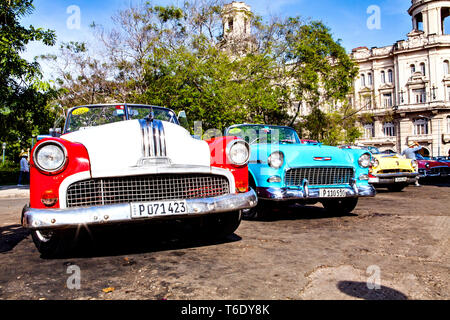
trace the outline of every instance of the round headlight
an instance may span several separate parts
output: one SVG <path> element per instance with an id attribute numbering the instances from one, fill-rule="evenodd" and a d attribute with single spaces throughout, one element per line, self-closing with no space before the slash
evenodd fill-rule
<path id="1" fill-rule="evenodd" d="M 38 147 L 34 153 L 34 160 L 37 167 L 41 170 L 48 172 L 54 172 L 62 169 L 66 161 L 66 152 L 64 147 L 58 143 L 53 142 L 49 142 Z"/>
<path id="2" fill-rule="evenodd" d="M 232 164 L 240 166 L 245 165 L 248 163 L 250 155 L 250 150 L 249 146 L 245 141 L 241 140 L 235 140 L 228 144 L 227 149 L 227 155 Z"/>
<path id="3" fill-rule="evenodd" d="M 269 156 L 268 161 L 269 166 L 275 169 L 278 169 L 282 167 L 284 163 L 284 156 L 282 152 L 278 151 L 274 152 Z"/>
<path id="4" fill-rule="evenodd" d="M 375 168 L 379 166 L 379 161 L 375 158 L 374 157 L 371 161 L 371 164 L 373 168 Z"/>
<path id="5" fill-rule="evenodd" d="M 368 168 L 370 166 L 371 162 L 371 158 L 369 154 L 364 154 L 359 158 L 358 162 L 360 166 L 360 167 L 364 168 Z"/>

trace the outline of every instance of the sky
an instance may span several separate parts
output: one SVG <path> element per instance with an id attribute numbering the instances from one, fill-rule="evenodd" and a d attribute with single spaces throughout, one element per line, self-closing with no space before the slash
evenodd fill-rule
<path id="1" fill-rule="evenodd" d="M 286 17 L 298 16 L 315 20 L 320 20 L 330 28 L 335 39 L 341 39 L 341 43 L 348 52 L 359 46 L 376 47 L 391 45 L 397 41 L 405 38 L 412 28 L 411 18 L 407 12 L 411 4 L 411 0 L 245 0 L 247 4 L 251 6 L 253 12 L 265 18 L 269 18 L 274 15 Z M 138 0 L 34 0 L 35 11 L 29 16 L 22 19 L 22 24 L 26 26 L 30 25 L 55 30 L 58 42 L 79 41 L 93 41 L 89 26 L 93 21 L 106 27 L 112 27 L 111 16 L 119 10 L 127 7 Z M 23 55 L 26 59 L 31 60 L 38 55 L 55 52 L 57 47 L 50 48 L 36 43 L 31 43 Z M 153 5 L 182 4 L 183 0 L 152 0 Z M 76 24 L 77 20 L 72 18 L 77 16 L 73 8 L 79 8 L 79 29 Z M 49 71 L 43 66 L 44 74 Z"/>

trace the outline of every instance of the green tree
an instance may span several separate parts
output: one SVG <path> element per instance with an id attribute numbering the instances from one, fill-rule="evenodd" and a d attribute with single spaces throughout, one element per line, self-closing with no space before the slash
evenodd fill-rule
<path id="1" fill-rule="evenodd" d="M 203 120 L 203 129 L 216 128 L 222 130 L 227 126 L 237 123 L 266 123 L 295 126 L 304 136 L 324 141 L 331 144 L 354 141 L 358 136 L 356 113 L 348 103 L 347 98 L 351 91 L 357 68 L 338 41 L 334 40 L 329 28 L 319 21 L 305 21 L 298 17 L 267 21 L 249 13 L 247 18 L 251 25 L 251 34 L 231 35 L 224 32 L 222 22 L 223 0 L 202 0 L 194 3 L 186 2 L 179 8 L 175 6 L 154 6 L 148 1 L 121 11 L 113 17 L 114 27 L 110 31 L 99 25 L 92 25 L 103 49 L 93 52 L 66 47 L 61 57 L 69 58 L 76 65 L 68 71 L 59 72 L 60 85 L 64 89 L 60 101 L 85 103 L 89 97 L 91 103 L 116 100 L 166 106 L 178 111 L 185 110 L 190 120 Z M 301 114 L 305 104 L 311 111 L 309 115 Z"/>
<path id="2" fill-rule="evenodd" d="M 31 136 L 49 128 L 54 118 L 54 111 L 47 103 L 54 97 L 55 91 L 46 83 L 41 81 L 41 74 L 37 61 L 29 62 L 22 58 L 20 54 L 25 50 L 27 44 L 33 41 L 40 41 L 49 46 L 53 45 L 55 41 L 55 35 L 53 31 L 45 30 L 31 26 L 26 28 L 20 24 L 20 19 L 27 15 L 31 14 L 34 8 L 31 0 L 1 0 L 0 5 L 0 137 L 8 146 L 8 154 L 13 154 L 17 156 L 20 149 L 27 149 L 31 142 Z"/>

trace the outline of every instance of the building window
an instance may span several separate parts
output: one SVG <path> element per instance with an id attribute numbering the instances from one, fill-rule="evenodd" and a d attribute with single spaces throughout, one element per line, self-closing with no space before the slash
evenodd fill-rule
<path id="1" fill-rule="evenodd" d="M 361 86 L 364 87 L 366 86 L 365 79 L 365 75 L 363 74 L 361 74 Z"/>
<path id="2" fill-rule="evenodd" d="M 414 122 L 414 135 L 427 135 L 429 131 L 428 130 L 428 120 L 424 119 L 416 119 Z"/>
<path id="3" fill-rule="evenodd" d="M 424 77 L 426 74 L 426 70 L 425 63 L 421 63 L 420 66 L 421 72 Z"/>
<path id="4" fill-rule="evenodd" d="M 228 21 L 228 28 L 231 33 L 233 30 L 233 22 L 234 24 L 233 18 L 229 18 Z"/>
<path id="5" fill-rule="evenodd" d="M 386 82 L 386 78 L 385 73 L 384 71 L 381 71 L 381 83 L 385 84 L 384 83 Z"/>
<path id="6" fill-rule="evenodd" d="M 373 82 L 372 73 L 369 73 L 368 76 L 368 85 L 371 86 L 373 85 Z"/>
<path id="7" fill-rule="evenodd" d="M 364 100 L 363 100 L 364 105 L 364 109 L 370 110 L 371 108 L 372 110 L 372 100 L 371 96 L 364 96 Z"/>
<path id="8" fill-rule="evenodd" d="M 448 60 L 445 60 L 443 65 L 444 67 L 444 75 L 448 75 L 450 72 L 450 65 Z"/>
<path id="9" fill-rule="evenodd" d="M 447 119 L 447 133 L 449 133 L 450 135 L 450 116 L 448 116 Z"/>
<path id="10" fill-rule="evenodd" d="M 415 73 L 416 69 L 415 70 L 415 65 L 413 64 L 410 65 L 411 75 Z"/>
<path id="11" fill-rule="evenodd" d="M 387 122 L 383 124 L 383 130 L 384 136 L 388 137 L 392 137 L 396 135 L 395 129 L 395 125 L 391 122 Z"/>
<path id="12" fill-rule="evenodd" d="M 392 93 L 387 93 L 389 94 L 383 94 L 383 104 L 384 108 L 389 108 L 393 106 L 393 104 Z"/>
<path id="13" fill-rule="evenodd" d="M 388 70 L 388 81 L 389 83 L 393 83 L 393 72 L 392 70 Z"/>
<path id="14" fill-rule="evenodd" d="M 426 101 L 426 93 L 425 89 L 416 89 L 418 90 L 413 90 L 413 95 L 415 103 L 419 104 L 421 103 L 425 103 Z"/>
<path id="15" fill-rule="evenodd" d="M 365 125 L 364 126 L 364 136 L 367 140 L 368 139 L 375 137 L 375 133 L 374 126 L 373 124 L 367 124 Z"/>

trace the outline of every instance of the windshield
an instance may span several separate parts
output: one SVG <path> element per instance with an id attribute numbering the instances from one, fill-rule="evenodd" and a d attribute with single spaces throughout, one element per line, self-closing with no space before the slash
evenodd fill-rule
<path id="1" fill-rule="evenodd" d="M 373 154 L 379 154 L 381 153 L 378 148 L 370 146 L 369 147 L 365 148 Z"/>
<path id="2" fill-rule="evenodd" d="M 142 119 L 149 115 L 153 109 L 154 119 L 166 121 L 179 124 L 178 120 L 175 114 L 172 110 L 160 107 L 144 106 L 139 106 L 133 105 L 129 106 L 125 105 L 103 105 L 101 106 L 83 106 L 72 109 L 68 115 L 65 128 L 64 133 L 68 133 L 86 129 L 97 126 L 121 121 L 137 119 Z"/>
<path id="3" fill-rule="evenodd" d="M 428 160 L 424 157 L 419 153 L 415 153 L 417 161 L 418 160 Z"/>
<path id="4" fill-rule="evenodd" d="M 241 125 L 243 126 L 232 127 L 227 131 L 227 135 L 237 136 L 251 144 L 256 143 L 279 144 L 297 144 L 301 142 L 295 130 L 291 128 L 287 127 L 270 126 L 256 125 Z"/>

